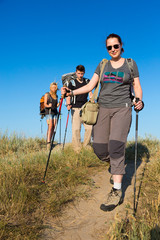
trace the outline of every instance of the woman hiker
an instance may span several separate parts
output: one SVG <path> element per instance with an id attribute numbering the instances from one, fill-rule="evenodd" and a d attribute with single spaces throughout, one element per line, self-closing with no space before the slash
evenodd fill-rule
<path id="1" fill-rule="evenodd" d="M 53 82 L 50 85 L 50 92 L 47 92 L 44 97 L 45 114 L 48 127 L 47 132 L 47 150 L 48 148 L 49 150 L 52 137 L 57 120 L 57 107 L 59 106 L 57 92 L 58 86 L 57 88 L 57 83 Z"/>
<path id="2" fill-rule="evenodd" d="M 131 124 L 132 112 L 132 107 L 131 86 L 133 86 L 135 97 L 139 99 L 138 102 L 134 102 L 135 111 L 139 111 L 143 108 L 142 95 L 142 89 L 140 84 L 138 68 L 135 61 L 133 59 L 133 76 L 131 73 L 126 59 L 121 56 L 124 51 L 122 41 L 119 35 L 115 34 L 110 34 L 106 39 L 106 48 L 111 58 L 105 65 L 102 76 L 100 80 L 101 84 L 101 88 L 98 101 L 100 107 L 97 122 L 93 128 L 93 146 L 95 154 L 99 157 L 99 159 L 104 161 L 110 159 L 111 173 L 113 177 L 113 187 L 104 202 L 101 206 L 101 209 L 105 211 L 110 211 L 123 202 L 122 195 L 122 179 L 125 172 L 125 147 Z M 70 96 L 82 94 L 92 91 L 96 86 L 99 80 L 100 74 L 100 63 L 97 67 L 93 76 L 89 83 L 85 86 L 76 90 L 67 93 L 65 86 L 61 88 L 61 93 Z"/>

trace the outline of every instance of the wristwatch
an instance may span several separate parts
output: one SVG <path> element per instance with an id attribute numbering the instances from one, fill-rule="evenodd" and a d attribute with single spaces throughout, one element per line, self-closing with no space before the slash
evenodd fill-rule
<path id="1" fill-rule="evenodd" d="M 73 97 L 74 95 L 72 89 L 70 92 L 70 96 Z"/>

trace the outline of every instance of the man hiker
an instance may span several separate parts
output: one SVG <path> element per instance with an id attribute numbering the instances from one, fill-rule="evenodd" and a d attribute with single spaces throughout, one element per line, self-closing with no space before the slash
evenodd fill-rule
<path id="1" fill-rule="evenodd" d="M 84 138 L 83 147 L 87 147 L 85 146 L 89 145 L 91 137 L 92 127 L 91 125 L 86 125 L 82 120 L 80 114 L 82 107 L 88 100 L 88 93 L 87 93 L 76 96 L 75 95 L 72 99 L 70 96 L 66 98 L 67 108 L 69 111 L 71 108 L 72 122 L 72 144 L 74 148 L 75 151 L 79 152 L 81 148 L 81 138 L 80 134 L 81 130 L 81 125 L 83 124 L 85 131 Z M 73 80 L 69 82 L 67 87 L 72 90 L 75 90 L 86 85 L 89 81 L 90 80 L 83 77 L 85 73 L 85 67 L 82 65 L 78 65 L 76 68 L 76 78 Z M 89 98 L 93 97 L 92 96 L 92 92 L 89 92 Z"/>

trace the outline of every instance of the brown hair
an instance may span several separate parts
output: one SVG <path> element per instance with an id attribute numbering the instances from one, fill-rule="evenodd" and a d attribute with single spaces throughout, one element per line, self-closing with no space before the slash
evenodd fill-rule
<path id="1" fill-rule="evenodd" d="M 76 72 L 78 70 L 85 73 L 85 67 L 82 65 L 78 65 L 76 68 Z"/>
<path id="2" fill-rule="evenodd" d="M 106 39 L 106 48 L 107 46 L 107 40 L 110 38 L 117 38 L 121 46 L 123 45 L 121 38 L 119 35 L 113 33 L 109 35 L 108 35 Z M 121 55 L 124 51 L 124 48 L 121 48 Z"/>

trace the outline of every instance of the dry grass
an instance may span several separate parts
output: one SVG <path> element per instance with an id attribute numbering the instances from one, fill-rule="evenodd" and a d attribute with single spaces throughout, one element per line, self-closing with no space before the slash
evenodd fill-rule
<path id="1" fill-rule="evenodd" d="M 138 201 L 138 205 L 136 215 L 133 215 L 133 208 L 129 207 L 133 205 L 133 200 L 131 200 L 131 205 L 126 207 L 126 219 L 121 219 L 116 217 L 115 222 L 112 226 L 105 239 L 116 240 L 160 240 L 160 141 L 151 137 L 147 137 L 144 139 L 140 139 L 138 146 L 139 146 L 138 151 L 138 159 L 146 163 L 144 165 L 145 171 L 141 179 L 141 183 L 140 194 Z M 134 145 L 131 141 L 128 144 L 128 150 L 127 154 L 133 161 L 134 157 Z"/>
<path id="2" fill-rule="evenodd" d="M 78 197 L 83 197 L 87 194 L 83 188 L 77 188 L 78 186 L 86 184 L 91 184 L 90 180 L 88 176 L 91 171 L 100 166 L 100 163 L 92 151 L 83 150 L 80 154 L 75 154 L 72 148 L 67 148 L 64 152 L 60 151 L 56 153 L 52 152 L 46 178 L 46 184 L 42 184 L 41 185 L 48 156 L 48 153 L 45 149 L 46 147 L 44 139 L 26 139 L 14 135 L 10 137 L 3 135 L 0 139 L 0 193 L 0 239 L 5 240 L 16 239 L 14 240 L 27 239 L 38 239 L 44 227 L 43 224 L 45 217 L 54 216 L 59 213 L 64 205 Z"/>
<path id="3" fill-rule="evenodd" d="M 105 163 L 100 162 L 92 151 L 86 150 L 82 150 L 80 154 L 76 154 L 70 146 L 64 151 L 52 152 L 46 179 L 46 184 L 41 184 L 46 164 L 48 153 L 45 149 L 46 147 L 44 139 L 32 138 L 28 139 L 20 137 L 15 134 L 9 137 L 5 134 L 0 136 L 0 219 L 0 239 L 5 240 L 20 240 L 39 239 L 44 227 L 43 223 L 45 218 L 51 216 L 56 216 L 68 202 L 72 201 L 78 197 L 84 197 L 88 194 L 85 189 L 78 187 L 92 184 L 89 176 L 94 171 L 104 166 Z M 132 210 L 129 206 L 126 209 L 126 219 L 121 220 L 117 217 L 110 231 L 105 239 L 130 240 L 135 240 L 139 239 L 148 240 L 156 240 L 160 239 L 160 190 L 160 141 L 151 137 L 147 137 L 144 139 L 140 139 L 138 145 L 138 159 L 145 162 L 146 160 L 146 167 L 142 182 L 136 217 L 131 214 Z M 134 162 L 134 142 L 132 141 L 127 144 L 126 155 L 127 159 Z"/>

